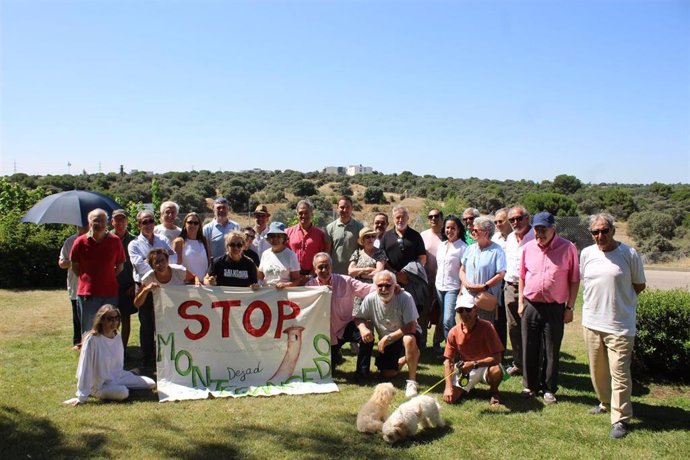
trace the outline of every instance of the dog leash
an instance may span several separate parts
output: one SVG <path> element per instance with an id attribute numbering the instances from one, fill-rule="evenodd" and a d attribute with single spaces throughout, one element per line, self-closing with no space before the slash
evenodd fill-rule
<path id="1" fill-rule="evenodd" d="M 422 393 L 422 395 L 425 395 L 430 392 L 430 391 L 441 383 L 443 382 L 449 377 L 457 373 L 458 369 L 456 367 L 451 373 L 445 376 L 440 380 L 432 386 Z"/>

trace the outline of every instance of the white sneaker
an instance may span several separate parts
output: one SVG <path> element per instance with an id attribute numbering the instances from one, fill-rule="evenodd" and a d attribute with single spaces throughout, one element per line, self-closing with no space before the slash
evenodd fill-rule
<path id="1" fill-rule="evenodd" d="M 407 380 L 406 383 L 405 397 L 407 398 L 411 398 L 417 395 L 418 391 L 417 382 L 413 380 Z"/>

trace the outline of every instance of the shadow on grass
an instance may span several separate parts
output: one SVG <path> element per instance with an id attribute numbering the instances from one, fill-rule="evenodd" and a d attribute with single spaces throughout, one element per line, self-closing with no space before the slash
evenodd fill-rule
<path id="1" fill-rule="evenodd" d="M 690 420 L 690 411 L 678 407 L 668 406 L 660 406 L 650 405 L 645 403 L 633 402 L 634 417 L 639 421 L 635 425 L 635 429 L 642 429 L 652 431 L 662 431 L 681 430 L 686 431 L 688 428 L 688 420 Z"/>
<path id="2" fill-rule="evenodd" d="M 2 458 L 48 458 L 91 457 L 109 456 L 105 447 L 107 439 L 104 435 L 96 434 L 90 434 L 83 437 L 88 447 L 81 449 L 70 448 L 64 445 L 64 436 L 56 425 L 46 418 L 38 417 L 20 411 L 15 408 L 3 405 L 0 409 L 0 439 L 2 439 Z"/>

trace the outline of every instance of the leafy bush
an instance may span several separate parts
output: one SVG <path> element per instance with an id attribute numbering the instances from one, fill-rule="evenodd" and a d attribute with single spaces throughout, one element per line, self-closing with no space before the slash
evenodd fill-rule
<path id="1" fill-rule="evenodd" d="M 378 187 L 368 187 L 364 194 L 364 202 L 368 204 L 387 204 L 387 201 L 385 197 L 384 193 L 382 189 Z"/>
<path id="2" fill-rule="evenodd" d="M 556 193 L 546 193 L 529 193 L 525 195 L 522 200 L 523 204 L 532 215 L 542 211 L 547 211 L 556 216 L 577 216 L 577 204 L 572 198 Z"/>
<path id="3" fill-rule="evenodd" d="M 658 235 L 668 239 L 672 238 L 675 226 L 673 218 L 671 215 L 665 213 L 653 211 L 646 211 L 634 213 L 628 218 L 628 233 L 639 243 L 646 239 L 650 238 L 655 235 Z"/>
<path id="4" fill-rule="evenodd" d="M 645 291 L 640 295 L 637 313 L 637 334 L 633 358 L 634 372 L 644 374 L 650 377 L 676 379 L 690 382 L 690 292 L 678 289 L 665 291 L 655 290 Z"/>

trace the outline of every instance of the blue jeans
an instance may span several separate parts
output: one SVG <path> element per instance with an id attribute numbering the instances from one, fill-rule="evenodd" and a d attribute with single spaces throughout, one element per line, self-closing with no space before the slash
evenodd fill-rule
<path id="1" fill-rule="evenodd" d="M 109 304 L 117 308 L 118 300 L 117 296 L 112 297 L 102 296 L 84 296 L 80 295 L 77 299 L 77 303 L 79 307 L 81 322 L 81 329 L 82 335 L 92 329 L 94 318 L 98 310 L 104 305 Z"/>
<path id="2" fill-rule="evenodd" d="M 457 301 L 459 290 L 441 291 L 437 290 L 441 309 L 443 316 L 443 324 L 444 338 L 447 339 L 450 329 L 456 325 L 456 315 L 455 308 Z"/>

